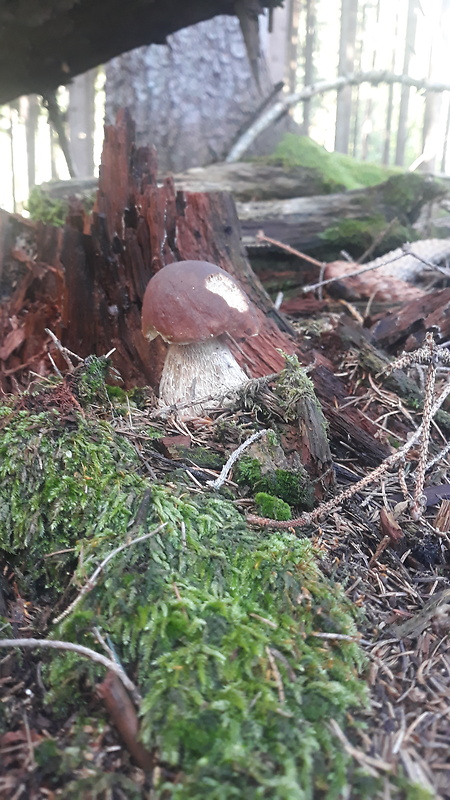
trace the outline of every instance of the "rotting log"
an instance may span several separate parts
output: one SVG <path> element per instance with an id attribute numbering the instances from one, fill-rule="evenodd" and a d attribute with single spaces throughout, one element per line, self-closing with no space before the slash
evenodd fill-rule
<path id="1" fill-rule="evenodd" d="M 260 335 L 231 345 L 234 355 L 250 377 L 258 377 L 279 371 L 284 364 L 283 352 L 298 355 L 301 363 L 309 363 L 317 354 L 309 353 L 288 322 L 276 309 L 249 265 L 240 238 L 240 228 L 232 198 L 225 193 L 176 193 L 172 178 L 158 183 L 155 153 L 150 148 L 134 148 L 133 126 L 127 114 L 122 112 L 116 125 L 106 128 L 100 180 L 94 211 L 88 216 L 79 202 L 73 201 L 64 229 L 31 222 L 15 215 L 0 212 L 0 379 L 2 390 L 9 392 L 28 385 L 31 371 L 43 376 L 53 371 L 47 356 L 50 340 L 44 329 L 50 328 L 65 346 L 83 358 L 91 354 L 102 355 L 115 348 L 111 361 L 122 377 L 124 388 L 147 385 L 155 387 L 160 377 L 166 345 L 158 338 L 151 345 L 142 336 L 140 314 L 144 289 L 153 273 L 172 261 L 197 259 L 210 261 L 227 270 L 239 280 L 258 309 L 261 325 Z M 345 421 L 351 412 L 345 434 L 355 449 L 367 445 L 367 436 L 374 436 L 375 426 L 369 431 L 359 412 L 343 410 L 338 415 Z M 345 396 L 345 385 L 322 364 L 322 376 L 316 385 L 320 401 L 331 410 L 336 395 Z M 380 459 L 385 455 L 383 448 L 376 448 Z M 53 352 L 56 362 L 64 367 L 57 353 Z"/>
<path id="2" fill-rule="evenodd" d="M 374 325 L 371 331 L 373 343 L 395 352 L 401 349 L 411 351 L 422 345 L 426 331 L 435 328 L 443 342 L 450 338 L 450 289 L 446 288 L 423 296 L 404 304 L 397 312 L 386 315 Z"/>
<path id="3" fill-rule="evenodd" d="M 182 191 L 208 192 L 215 191 L 226 191 L 231 192 L 235 200 L 243 202 L 264 201 L 326 194 L 329 190 L 330 182 L 315 168 L 294 165 L 290 167 L 258 161 L 251 162 L 218 163 L 199 168 L 192 168 L 183 173 L 174 175 L 175 186 Z"/>
<path id="4" fill-rule="evenodd" d="M 391 222 L 387 247 L 394 247 L 408 238 L 407 231 L 417 220 L 424 205 L 441 198 L 447 193 L 445 187 L 437 181 L 410 173 L 393 176 L 383 183 L 364 189 L 311 197 L 295 197 L 291 199 L 236 203 L 242 230 L 243 240 L 249 251 L 261 250 L 261 245 L 258 241 L 258 231 L 263 230 L 266 236 L 305 252 L 322 248 L 326 245 L 337 252 L 343 247 L 352 249 L 358 252 L 364 251 Z M 263 249 L 270 250 L 271 246 L 265 243 Z"/>

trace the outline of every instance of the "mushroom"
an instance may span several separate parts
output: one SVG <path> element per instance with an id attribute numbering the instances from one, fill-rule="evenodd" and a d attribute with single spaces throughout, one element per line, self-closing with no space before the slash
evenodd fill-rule
<path id="1" fill-rule="evenodd" d="M 256 335 L 259 329 L 259 322 L 248 298 L 233 277 L 219 267 L 205 261 L 180 261 L 166 266 L 152 277 L 148 284 L 144 295 L 142 311 L 142 332 L 149 341 L 160 335 L 169 345 L 159 387 L 160 405 L 192 404 L 182 409 L 186 417 L 194 417 L 203 412 L 203 404 L 195 401 L 209 399 L 205 404 L 208 408 L 220 406 L 225 394 L 242 386 L 248 378 L 235 359 L 223 338 L 228 334 L 239 339 Z"/>

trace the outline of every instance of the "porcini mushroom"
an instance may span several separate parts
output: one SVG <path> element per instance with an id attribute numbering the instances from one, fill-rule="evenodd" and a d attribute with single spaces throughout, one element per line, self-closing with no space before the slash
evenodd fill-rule
<path id="1" fill-rule="evenodd" d="M 234 278 L 221 268 L 205 261 L 182 261 L 167 265 L 152 277 L 148 284 L 144 295 L 142 311 L 142 332 L 150 341 L 159 335 L 169 344 L 159 388 L 160 404 L 165 405 L 191 404 L 181 410 L 184 416 L 193 417 L 203 413 L 203 406 L 197 400 L 214 397 L 215 401 L 208 400 L 204 406 L 209 408 L 219 406 L 225 394 L 242 386 L 248 379 L 230 351 L 225 338 L 226 333 L 238 339 L 256 335 L 259 329 L 259 322 L 248 298 Z"/>

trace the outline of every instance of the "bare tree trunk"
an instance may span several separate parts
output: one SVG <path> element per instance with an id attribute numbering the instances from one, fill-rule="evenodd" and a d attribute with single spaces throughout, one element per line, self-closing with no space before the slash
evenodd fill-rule
<path id="1" fill-rule="evenodd" d="M 395 164 L 399 166 L 403 166 L 404 162 L 407 133 L 408 114 L 410 90 L 408 86 L 402 86 L 399 116 L 395 160 Z M 408 11 L 403 68 L 403 74 L 408 74 L 410 59 L 413 52 L 416 33 L 417 19 L 418 0 L 409 0 L 408 5 Z"/>
<path id="2" fill-rule="evenodd" d="M 353 120 L 348 152 L 355 158 L 360 158 L 360 147 L 363 128 L 361 121 L 363 105 L 363 101 L 361 97 L 364 93 L 361 86 L 358 85 L 353 87 L 352 98 L 352 112 Z M 364 51 L 367 47 L 366 34 L 366 13 L 367 9 L 365 3 L 363 3 L 361 13 L 361 24 L 358 31 L 359 35 L 355 35 L 355 43 L 352 70 L 360 72 L 363 70 L 363 55 Z"/>
<path id="3" fill-rule="evenodd" d="M 95 82 L 98 70 L 93 69 L 75 78 L 69 87 L 69 104 L 67 116 L 69 129 L 70 150 L 76 177 L 91 177 L 94 173 L 94 127 L 95 105 Z"/>
<path id="4" fill-rule="evenodd" d="M 298 39 L 298 35 L 300 6 L 300 0 L 289 0 L 289 24 L 287 32 L 287 37 L 285 45 L 287 58 L 287 87 L 289 92 L 294 92 L 297 85 Z"/>
<path id="5" fill-rule="evenodd" d="M 391 83 L 388 88 L 388 95 L 386 117 L 386 122 L 384 136 L 382 163 L 387 166 L 390 162 L 390 154 L 393 111 L 394 87 Z M 398 5 L 397 7 L 395 21 L 395 26 L 391 59 L 391 72 L 395 72 L 396 56 L 396 45 L 398 34 L 399 16 Z"/>
<path id="6" fill-rule="evenodd" d="M 374 98 L 374 88 L 370 87 L 370 93 L 365 103 L 363 123 L 361 127 L 361 157 L 364 161 L 368 159 L 371 142 L 371 136 L 373 128 Z M 371 68 L 375 70 L 377 63 L 377 43 L 374 37 L 371 49 L 372 49 Z M 378 0 L 376 7 L 375 25 L 378 26 L 380 21 L 380 0 Z M 364 46 L 365 32 L 365 25 L 363 25 L 363 30 L 362 41 Z"/>
<path id="7" fill-rule="evenodd" d="M 299 0 L 286 0 L 285 5 L 271 9 L 267 29 L 264 21 L 260 28 L 261 47 L 266 62 L 271 84 L 282 82 L 288 89 L 293 91 L 292 83 L 295 78 L 292 68 L 292 58 L 296 59 L 296 53 L 291 52 L 293 45 L 292 39 L 297 36 L 296 11 Z"/>
<path id="8" fill-rule="evenodd" d="M 304 58 L 304 86 L 312 85 L 314 80 L 314 52 L 316 40 L 316 0 L 306 0 L 306 6 Z M 303 103 L 303 117 L 302 134 L 308 136 L 309 134 L 311 110 L 311 100 L 308 100 Z"/>
<path id="9" fill-rule="evenodd" d="M 445 137 L 445 119 L 442 114 L 443 108 L 443 97 L 442 93 L 431 92 L 426 94 L 425 101 L 424 120 L 421 163 L 419 165 L 419 169 L 424 172 L 436 172 L 439 152 L 442 148 Z M 445 10 L 446 0 L 442 0 L 435 10 L 435 16 L 433 22 L 433 31 L 430 43 L 429 63 L 428 76 L 430 80 L 437 79 L 445 72 L 448 58 L 448 42 L 445 30 Z"/>
<path id="10" fill-rule="evenodd" d="M 440 171 L 445 174 L 446 170 L 447 154 L 449 135 L 450 129 L 450 99 L 447 93 L 446 98 L 447 110 L 444 135 L 442 155 L 440 167 Z"/>
<path id="11" fill-rule="evenodd" d="M 17 201 L 15 159 L 14 149 L 15 127 L 15 120 L 17 113 L 17 109 L 16 104 L 12 103 L 9 106 L 9 125 L 10 147 L 11 178 L 11 192 L 13 209 L 14 213 L 17 209 Z"/>
<path id="12" fill-rule="evenodd" d="M 358 0 L 341 0 L 341 20 L 338 75 L 345 75 L 353 71 L 357 23 Z M 337 100 L 335 144 L 335 150 L 344 153 L 348 153 L 352 110 L 352 86 L 346 86 L 338 92 Z"/>
<path id="13" fill-rule="evenodd" d="M 48 121 L 49 129 L 49 141 L 51 164 L 51 177 L 53 181 L 59 179 L 59 172 L 57 166 L 57 156 L 59 144 L 58 143 L 57 136 L 52 124 Z"/>
<path id="14" fill-rule="evenodd" d="M 156 45 L 140 48 L 111 61 L 106 67 L 106 121 L 113 121 L 119 107 L 130 107 L 136 120 L 137 142 L 141 146 L 151 141 L 157 149 L 160 167 L 163 172 L 171 170 L 178 172 L 193 166 L 203 165 L 223 159 L 240 130 L 252 117 L 264 97 L 270 93 L 272 85 L 264 60 L 260 59 L 259 66 L 261 93 L 255 85 L 238 19 L 221 16 L 180 31 L 169 37 L 167 45 Z M 282 120 L 258 145 L 272 150 L 286 127 L 286 120 Z"/>
<path id="15" fill-rule="evenodd" d="M 27 160 L 27 167 L 28 185 L 29 191 L 36 184 L 36 154 L 35 150 L 36 144 L 37 124 L 39 112 L 38 100 L 36 95 L 30 95 L 22 100 L 22 111 L 25 121 Z"/>

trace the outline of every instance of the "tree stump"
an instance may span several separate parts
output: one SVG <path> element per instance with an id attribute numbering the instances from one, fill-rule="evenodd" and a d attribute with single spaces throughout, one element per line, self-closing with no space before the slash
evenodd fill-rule
<path id="1" fill-rule="evenodd" d="M 150 148 L 135 149 L 132 123 L 127 113 L 120 113 L 116 126 L 107 126 L 96 202 L 92 215 L 86 215 L 79 201 L 72 203 L 64 230 L 32 222 L 0 211 L 1 282 L 0 333 L 1 386 L 7 392 L 27 383 L 29 370 L 46 375 L 51 369 L 46 353 L 49 339 L 44 329 L 49 327 L 65 346 L 84 357 L 92 353 L 100 355 L 116 348 L 111 360 L 122 376 L 125 388 L 158 383 L 165 351 L 165 345 L 159 340 L 150 345 L 141 334 L 140 316 L 143 293 L 151 276 L 166 264 L 179 260 L 199 259 L 213 262 L 236 276 L 259 309 L 262 331 L 256 340 L 233 344 L 234 355 L 251 378 L 280 370 L 284 362 L 279 349 L 292 353 L 296 349 L 289 324 L 277 311 L 248 263 L 240 239 L 240 228 L 233 201 L 228 194 L 220 192 L 209 194 L 176 192 L 171 177 L 158 184 L 155 152 Z"/>
<path id="2" fill-rule="evenodd" d="M 7 393 L 28 386 L 31 372 L 44 376 L 54 371 L 47 355 L 51 341 L 44 328 L 51 329 L 64 346 L 84 358 L 91 354 L 103 355 L 115 348 L 110 360 L 121 376 L 126 389 L 147 385 L 157 387 L 167 347 L 159 337 L 149 345 L 141 333 L 141 307 L 145 287 L 154 273 L 173 261 L 196 259 L 210 261 L 228 271 L 238 279 L 257 308 L 261 324 L 259 336 L 231 344 L 234 356 L 249 377 L 260 377 L 279 371 L 284 365 L 283 353 L 296 354 L 303 365 L 310 362 L 318 355 L 307 351 L 288 322 L 275 308 L 250 266 L 240 239 L 240 227 L 232 197 L 219 191 L 212 194 L 176 192 L 171 177 L 158 183 L 155 151 L 150 148 L 135 148 L 133 134 L 133 125 L 127 113 L 121 112 L 116 125 L 106 128 L 97 199 L 92 214 L 87 215 L 79 201 L 73 201 L 64 229 L 34 222 L 0 211 L 0 387 Z M 334 397 L 345 394 L 344 384 L 323 365 L 311 373 L 320 401 L 329 409 L 334 409 Z M 354 410 L 346 428 L 355 449 L 365 446 L 376 430 L 367 431 L 367 423 Z M 345 424 L 349 411 L 339 411 L 339 425 Z M 380 461 L 385 455 L 384 448 L 376 445 Z M 52 353 L 57 363 L 64 367 L 58 352 Z M 311 466 L 311 477 L 317 477 L 316 466 Z"/>

